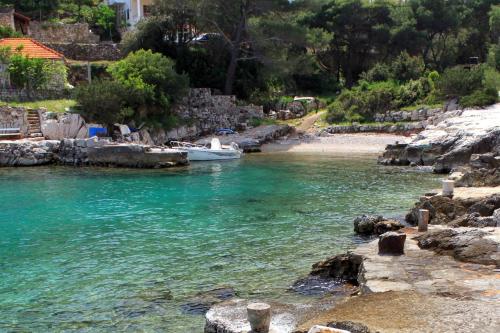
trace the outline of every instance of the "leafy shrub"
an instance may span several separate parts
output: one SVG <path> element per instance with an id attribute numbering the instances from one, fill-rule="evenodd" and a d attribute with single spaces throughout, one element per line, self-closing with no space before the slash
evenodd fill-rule
<path id="1" fill-rule="evenodd" d="M 163 55 L 149 51 L 141 50 L 130 54 L 124 59 L 112 64 L 107 68 L 113 80 L 103 80 L 83 87 L 77 90 L 76 96 L 81 114 L 93 121 L 103 122 L 107 124 L 115 122 L 128 122 L 134 120 L 138 123 L 146 123 L 154 127 L 162 127 L 169 128 L 176 124 L 177 120 L 169 111 L 172 102 L 184 96 L 188 86 L 188 82 L 186 76 L 175 73 L 173 61 Z M 95 102 L 91 96 L 95 96 Z"/>
<path id="2" fill-rule="evenodd" d="M 425 73 L 425 67 L 423 59 L 420 57 L 416 57 L 410 56 L 407 52 L 403 52 L 392 61 L 390 65 L 383 63 L 377 63 L 369 70 L 361 74 L 361 79 L 370 82 L 377 82 L 393 80 L 405 83 L 411 80 L 417 80 Z"/>
<path id="3" fill-rule="evenodd" d="M 22 37 L 22 34 L 12 29 L 11 27 L 0 25 L 0 38 L 5 38 L 18 37 Z"/>
<path id="4" fill-rule="evenodd" d="M 374 115 L 392 109 L 396 107 L 397 85 L 393 82 L 389 81 L 370 84 L 365 81 L 355 88 L 350 90 L 344 90 L 333 103 L 328 107 L 327 122 L 334 122 L 347 121 L 352 122 L 360 122 L 373 120 Z"/>
<path id="5" fill-rule="evenodd" d="M 398 81 L 402 82 L 406 82 L 412 80 L 418 80 L 424 73 L 425 69 L 424 60 L 420 57 L 415 57 L 411 56 L 406 52 L 402 52 L 391 64 L 391 70 L 392 78 Z"/>
<path id="6" fill-rule="evenodd" d="M 369 70 L 368 71 L 361 74 L 361 79 L 370 82 L 375 82 L 386 81 L 392 78 L 391 68 L 387 65 L 383 63 L 377 63 Z"/>
<path id="7" fill-rule="evenodd" d="M 20 54 L 15 54 L 10 57 L 8 69 L 10 74 L 11 82 L 16 88 L 37 89 L 41 88 L 49 81 L 49 72 L 47 72 L 46 61 L 43 59 L 32 58 L 26 57 Z"/>
<path id="8" fill-rule="evenodd" d="M 78 86 L 75 90 L 75 98 L 77 102 L 77 112 L 81 114 L 84 118 L 93 121 L 104 124 L 123 123 L 134 115 L 134 110 L 129 107 L 135 94 L 132 89 L 126 87 L 119 82 L 107 80 L 95 81 L 91 84 Z"/>
<path id="9" fill-rule="evenodd" d="M 425 78 L 420 78 L 422 79 L 408 81 L 406 84 L 402 85 L 399 89 L 396 103 L 398 107 L 401 107 L 413 105 L 421 101 L 427 97 L 431 93 L 432 89 L 431 81 Z"/>
<path id="10" fill-rule="evenodd" d="M 475 66 L 469 69 L 460 66 L 446 69 L 439 79 L 437 86 L 438 91 L 444 96 L 451 97 L 457 97 L 469 95 L 475 91 L 482 88 L 483 84 L 483 68 L 480 66 Z"/>
<path id="11" fill-rule="evenodd" d="M 498 71 L 500 71 L 500 44 L 496 44 L 492 46 L 491 45 L 488 55 L 488 65 L 493 68 L 494 68 Z"/>
<path id="12" fill-rule="evenodd" d="M 118 81 L 124 85 L 141 92 L 147 99 L 149 103 L 163 107 L 168 107 L 171 101 L 179 99 L 183 97 L 187 90 L 189 82 L 187 76 L 177 74 L 174 69 L 175 63 L 170 59 L 159 53 L 154 53 L 149 50 L 138 50 L 140 51 L 130 53 L 126 58 L 115 63 L 108 67 L 108 71 L 114 80 Z"/>
<path id="13" fill-rule="evenodd" d="M 490 88 L 485 88 L 487 89 L 476 90 L 472 94 L 465 96 L 460 99 L 460 105 L 464 107 L 481 107 L 491 105 L 497 102 L 498 98 L 498 90 Z"/>

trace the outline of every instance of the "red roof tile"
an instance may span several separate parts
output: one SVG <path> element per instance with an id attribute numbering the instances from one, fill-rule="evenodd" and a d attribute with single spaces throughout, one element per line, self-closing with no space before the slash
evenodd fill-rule
<path id="1" fill-rule="evenodd" d="M 31 38 L 5 38 L 0 40 L 0 47 L 10 47 L 12 52 L 15 52 L 18 47 L 22 45 L 23 47 L 20 53 L 23 55 L 33 58 L 37 58 L 59 60 L 63 60 L 64 56 L 56 51 Z"/>

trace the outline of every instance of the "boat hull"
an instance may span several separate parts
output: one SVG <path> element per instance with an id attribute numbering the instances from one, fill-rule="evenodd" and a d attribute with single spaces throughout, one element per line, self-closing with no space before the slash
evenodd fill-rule
<path id="1" fill-rule="evenodd" d="M 237 159 L 241 158 L 242 153 L 238 150 L 228 150 L 226 149 L 222 150 L 200 149 L 185 149 L 188 153 L 188 161 L 207 161 L 224 160 L 228 160 Z"/>

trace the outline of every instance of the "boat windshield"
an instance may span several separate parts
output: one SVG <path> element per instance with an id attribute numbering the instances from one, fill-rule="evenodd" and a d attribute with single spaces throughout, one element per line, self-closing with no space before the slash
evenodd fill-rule
<path id="1" fill-rule="evenodd" d="M 169 145 L 173 148 L 206 148 L 206 146 L 198 144 L 192 144 L 194 143 L 175 141 L 171 141 Z"/>

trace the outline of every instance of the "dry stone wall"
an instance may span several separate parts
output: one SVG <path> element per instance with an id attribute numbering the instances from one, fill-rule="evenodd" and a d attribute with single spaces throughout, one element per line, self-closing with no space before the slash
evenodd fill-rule
<path id="1" fill-rule="evenodd" d="M 68 43 L 52 42 L 53 41 L 45 43 L 46 45 L 62 54 L 69 59 L 83 61 L 98 61 L 107 60 L 112 61 L 121 59 L 123 56 L 118 44 L 112 43 Z"/>
<path id="2" fill-rule="evenodd" d="M 81 43 L 88 44 L 99 43 L 100 38 L 97 34 L 92 33 L 87 23 L 66 24 L 56 23 L 49 23 L 45 22 L 41 23 L 36 21 L 30 21 L 30 36 L 35 39 L 43 43 Z"/>
<path id="3" fill-rule="evenodd" d="M 20 128 L 20 132 L 25 136 L 29 135 L 28 130 L 28 125 L 27 114 L 26 109 L 19 107 L 2 106 L 0 109 L 0 129 L 5 128 Z"/>
<path id="4" fill-rule="evenodd" d="M 236 97 L 224 95 L 212 95 L 211 90 L 207 88 L 202 88 L 198 89 L 191 89 L 189 95 L 173 109 L 184 125 L 173 129 L 165 133 L 160 132 L 153 133 L 153 140 L 157 143 L 164 142 L 169 139 L 178 140 L 196 138 L 203 135 L 211 134 L 222 128 L 228 128 L 242 130 L 247 128 L 251 119 L 254 118 L 262 119 L 265 115 L 261 106 L 248 105 L 250 106 L 241 106 L 237 105 Z"/>

